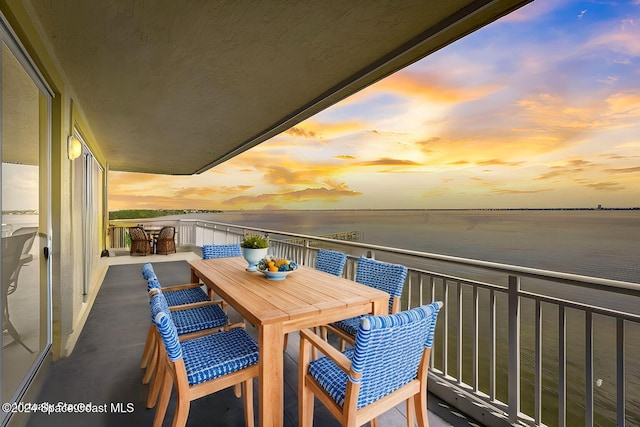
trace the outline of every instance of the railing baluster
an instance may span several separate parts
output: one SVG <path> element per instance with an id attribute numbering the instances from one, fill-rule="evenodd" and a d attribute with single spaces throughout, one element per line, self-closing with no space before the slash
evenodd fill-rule
<path id="1" fill-rule="evenodd" d="M 479 389 L 478 370 L 478 356 L 479 334 L 479 324 L 478 301 L 478 288 L 474 286 L 473 289 L 473 357 L 473 369 L 472 376 L 473 374 L 472 384 L 474 393 L 477 393 Z"/>
<path id="2" fill-rule="evenodd" d="M 542 308 L 540 300 L 536 298 L 535 305 L 535 321 L 534 368 L 534 418 L 536 425 L 540 425 L 542 422 L 542 325 Z"/>
<path id="3" fill-rule="evenodd" d="M 567 366 L 566 343 L 566 315 L 564 305 L 560 305 L 558 313 L 558 427 L 566 427 L 566 414 L 567 392 L 566 378 L 567 378 L 566 370 Z"/>
<path id="4" fill-rule="evenodd" d="M 489 398 L 491 402 L 496 401 L 496 348 L 497 340 L 496 325 L 497 327 L 496 318 L 496 297 L 494 289 L 491 288 L 489 298 L 489 334 L 490 332 L 489 341 L 489 349 L 490 353 L 489 368 L 490 372 L 489 381 Z"/>
<path id="5" fill-rule="evenodd" d="M 444 308 L 443 306 L 445 312 L 443 318 L 444 322 L 443 345 L 443 373 L 445 376 L 449 376 L 448 367 L 448 350 L 449 336 L 448 338 L 449 324 L 448 306 L 449 298 L 449 291 L 448 280 L 443 279 L 443 294 Z"/>
<path id="6" fill-rule="evenodd" d="M 616 333 L 617 337 L 616 342 L 616 350 L 617 358 L 616 356 L 617 374 L 617 426 L 625 426 L 626 400 L 625 351 L 625 334 L 624 319 L 618 318 L 616 326 Z"/>
<path id="7" fill-rule="evenodd" d="M 593 396 L 594 392 L 593 367 L 593 317 L 591 311 L 586 311 L 585 316 L 585 427 L 592 427 L 594 422 L 593 417 L 593 405 L 594 401 Z"/>
<path id="8" fill-rule="evenodd" d="M 520 287 L 520 278 L 517 276 L 510 275 L 508 280 L 509 286 L 509 316 L 508 329 L 509 339 L 508 378 L 508 392 L 509 418 L 512 423 L 516 422 L 518 418 L 520 410 L 520 299 L 519 295 Z"/>
<path id="9" fill-rule="evenodd" d="M 458 384 L 463 384 L 463 368 L 462 364 L 463 354 L 463 307 L 462 288 L 459 280 L 456 284 L 456 304 L 458 309 L 457 332 L 457 345 L 456 358 L 457 380 Z"/>
<path id="10" fill-rule="evenodd" d="M 412 287 L 412 274 L 409 272 L 407 275 L 406 283 L 407 285 L 407 310 L 411 309 Z"/>

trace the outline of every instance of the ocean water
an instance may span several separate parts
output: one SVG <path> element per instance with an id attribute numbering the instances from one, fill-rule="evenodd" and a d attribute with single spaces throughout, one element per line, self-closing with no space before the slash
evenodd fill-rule
<path id="1" fill-rule="evenodd" d="M 640 283 L 640 210 L 419 210 L 336 210 L 332 211 L 232 211 L 198 216 L 215 221 L 314 235 L 318 235 L 358 230 L 362 236 L 361 241 L 374 244 L 561 272 Z"/>
<path id="2" fill-rule="evenodd" d="M 357 231 L 361 233 L 361 241 L 373 244 L 548 270 L 623 281 L 640 284 L 640 210 L 389 210 L 357 211 L 234 211 L 200 216 L 213 221 L 312 235 Z M 612 319 L 594 315 L 594 426 L 615 426 L 616 414 L 616 324 Z M 585 425 L 585 329 L 583 312 L 568 309 L 566 314 L 567 352 L 567 425 Z M 558 414 L 558 309 L 552 305 L 546 305 L 543 310 L 544 333 L 543 338 L 543 422 L 550 426 L 560 425 Z M 534 307 L 532 301 L 522 301 L 521 381 L 522 411 L 533 414 L 534 378 Z M 640 325 L 626 322 L 626 409 L 627 425 L 640 425 L 640 361 L 633 356 L 640 347 Z M 574 301 L 590 302 L 633 313 L 640 313 L 640 298 L 629 295 L 603 295 L 597 291 L 560 285 L 552 287 L 540 285 L 540 292 Z M 497 391 L 499 400 L 507 401 L 507 301 L 503 298 L 498 301 L 498 339 L 497 364 L 498 368 Z M 489 387 L 488 364 L 488 337 L 481 333 L 479 340 L 480 357 L 479 388 L 487 393 Z M 472 368 L 470 335 L 463 334 L 463 377 L 470 381 Z M 488 326 L 487 295 L 480 294 L 480 330 Z M 473 330 L 469 317 L 465 316 L 463 330 Z M 456 325 L 450 321 L 450 338 L 457 335 Z M 450 352 L 449 367 L 456 366 L 455 352 Z M 526 283 L 525 289 L 536 291 L 536 283 Z M 455 311 L 455 295 L 447 302 Z M 464 298 L 470 298 L 469 290 L 463 290 Z M 470 312 L 471 308 L 467 303 L 463 311 Z"/>

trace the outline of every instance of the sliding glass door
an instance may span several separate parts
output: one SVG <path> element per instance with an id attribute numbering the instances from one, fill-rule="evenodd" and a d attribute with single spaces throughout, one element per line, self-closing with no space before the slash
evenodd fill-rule
<path id="1" fill-rule="evenodd" d="M 51 343 L 50 283 L 49 262 L 45 249 L 50 246 L 50 213 L 49 161 L 51 94 L 14 35 L 0 14 L 0 76 L 2 83 L 0 92 L 1 118 L 0 126 L 1 168 L 2 245 L 0 255 L 2 262 L 2 295 L 0 306 L 2 313 L 2 329 L 0 359 L 0 402 L 18 402 Z M 0 424 L 4 423 L 9 415 L 3 410 L 0 414 Z"/>

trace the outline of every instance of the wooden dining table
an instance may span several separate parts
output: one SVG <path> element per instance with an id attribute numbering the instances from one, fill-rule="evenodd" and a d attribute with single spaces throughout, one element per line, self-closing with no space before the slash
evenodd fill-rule
<path id="1" fill-rule="evenodd" d="M 262 273 L 246 271 L 247 264 L 242 257 L 190 260 L 192 282 L 202 282 L 229 304 L 257 329 L 259 352 L 259 420 L 261 427 L 283 426 L 283 342 L 285 334 L 302 329 L 321 325 L 363 314 L 387 314 L 390 295 L 385 292 L 302 265 L 283 280 L 268 280 Z"/>

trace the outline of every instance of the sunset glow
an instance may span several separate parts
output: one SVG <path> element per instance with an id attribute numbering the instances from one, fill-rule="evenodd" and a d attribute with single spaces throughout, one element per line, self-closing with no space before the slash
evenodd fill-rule
<path id="1" fill-rule="evenodd" d="M 597 207 L 640 207 L 640 0 L 607 4 L 593 1 L 539 0 L 352 96 L 282 134 L 202 174 L 184 177 L 109 172 L 109 209 L 296 209 Z"/>

